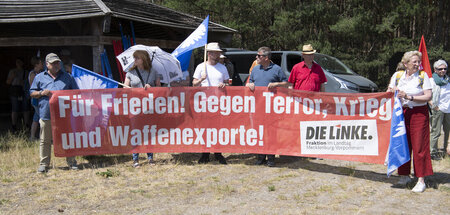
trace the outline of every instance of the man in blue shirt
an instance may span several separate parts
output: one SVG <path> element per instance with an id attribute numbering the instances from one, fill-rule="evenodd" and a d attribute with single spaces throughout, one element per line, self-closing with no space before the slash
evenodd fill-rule
<path id="1" fill-rule="evenodd" d="M 47 69 L 36 76 L 30 88 L 30 96 L 38 99 L 40 131 L 40 164 L 38 169 L 38 173 L 46 173 L 49 167 L 51 155 L 52 133 L 50 117 L 50 112 L 49 101 L 52 95 L 52 91 L 59 90 L 79 89 L 73 77 L 68 73 L 61 71 L 60 59 L 55 53 L 50 53 L 45 58 Z M 70 169 L 77 170 L 77 163 L 74 157 L 66 157 L 67 163 Z"/>
<path id="2" fill-rule="evenodd" d="M 288 87 L 291 85 L 288 80 L 281 67 L 271 62 L 271 49 L 267 47 L 262 47 L 258 49 L 258 53 L 256 56 L 257 65 L 252 69 L 249 81 L 250 82 L 245 85 L 253 91 L 255 88 L 255 86 L 272 88 L 281 87 Z M 270 155 L 258 154 L 256 165 L 262 165 L 266 163 L 270 167 L 275 166 L 275 155 Z M 267 155 L 267 161 L 265 160 Z"/>

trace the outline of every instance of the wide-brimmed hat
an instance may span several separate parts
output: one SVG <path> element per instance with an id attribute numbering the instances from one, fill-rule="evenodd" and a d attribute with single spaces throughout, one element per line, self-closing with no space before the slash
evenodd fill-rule
<path id="1" fill-rule="evenodd" d="M 208 43 L 206 47 L 206 51 L 217 51 L 222 52 L 222 50 L 220 48 L 219 44 L 216 42 L 210 42 L 212 43 Z"/>
<path id="2" fill-rule="evenodd" d="M 311 44 L 306 44 L 308 45 L 303 45 L 302 53 L 305 54 L 313 54 L 317 51 L 315 50 L 314 50 Z"/>
<path id="3" fill-rule="evenodd" d="M 223 59 L 228 58 L 222 54 L 221 53 L 220 58 Z"/>
<path id="4" fill-rule="evenodd" d="M 61 61 L 59 57 L 54 53 L 49 53 L 46 57 L 46 59 L 45 57 L 46 62 L 53 63 L 57 61 Z"/>

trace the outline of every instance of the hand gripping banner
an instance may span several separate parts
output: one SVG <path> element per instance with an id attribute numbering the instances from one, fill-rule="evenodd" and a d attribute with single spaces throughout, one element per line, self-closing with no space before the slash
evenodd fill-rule
<path id="1" fill-rule="evenodd" d="M 209 152 L 271 154 L 316 157 L 383 164 L 389 143 L 393 93 L 350 94 L 309 92 L 280 88 L 270 90 L 265 87 L 256 87 L 255 92 L 243 87 L 228 87 L 221 89 L 214 87 L 167 87 L 144 89 L 135 88 L 127 89 L 110 89 L 54 91 L 50 103 L 55 156 L 66 156 L 158 152 L 176 153 L 189 152 Z"/>

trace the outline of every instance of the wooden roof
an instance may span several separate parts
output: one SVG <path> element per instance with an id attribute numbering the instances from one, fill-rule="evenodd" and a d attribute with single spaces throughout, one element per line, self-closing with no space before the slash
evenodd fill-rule
<path id="1" fill-rule="evenodd" d="M 198 18 L 194 16 L 176 11 L 147 1 L 139 0 L 44 0 L 0 0 L 0 23 L 21 23 L 28 22 L 51 21 L 93 17 L 110 15 L 114 17 L 141 22 L 156 25 L 185 29 L 193 29 L 197 28 L 204 18 Z M 232 33 L 237 31 L 216 23 L 210 22 L 209 27 L 209 31 L 218 32 L 225 32 Z"/>

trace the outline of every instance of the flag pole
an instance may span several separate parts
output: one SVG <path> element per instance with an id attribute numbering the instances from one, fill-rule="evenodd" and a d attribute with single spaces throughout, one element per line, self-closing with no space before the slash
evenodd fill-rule
<path id="1" fill-rule="evenodd" d="M 131 88 L 131 87 L 126 85 L 119 82 L 118 83 L 118 84 L 125 88 Z"/>
<path id="2" fill-rule="evenodd" d="M 207 62 L 207 58 L 206 60 L 207 56 L 207 49 L 206 51 L 207 47 L 207 44 L 205 44 L 204 53 L 204 71 L 206 75 L 207 69 L 207 63 L 206 65 Z"/>

